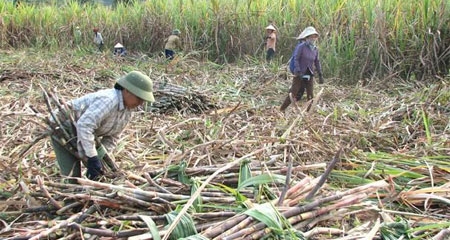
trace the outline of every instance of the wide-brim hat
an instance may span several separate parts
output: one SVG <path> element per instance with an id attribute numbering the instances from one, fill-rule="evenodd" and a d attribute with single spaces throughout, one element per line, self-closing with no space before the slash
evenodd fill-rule
<path id="1" fill-rule="evenodd" d="M 276 28 L 272 25 L 270 25 L 265 28 L 267 30 L 271 30 L 276 31 Z"/>
<path id="2" fill-rule="evenodd" d="M 123 48 L 124 46 L 122 44 L 118 43 L 113 47 L 116 48 Z"/>
<path id="3" fill-rule="evenodd" d="M 117 83 L 125 89 L 126 89 L 131 93 L 136 96 L 146 101 L 150 102 L 154 102 L 155 100 L 153 94 L 153 83 L 151 79 L 146 75 L 139 71 L 132 71 L 117 80 Z"/>
<path id="4" fill-rule="evenodd" d="M 314 35 L 320 36 L 319 35 L 319 34 L 314 27 L 310 26 L 306 28 L 301 32 L 301 34 L 295 39 L 301 40 L 299 39 L 304 39 L 309 36 Z"/>

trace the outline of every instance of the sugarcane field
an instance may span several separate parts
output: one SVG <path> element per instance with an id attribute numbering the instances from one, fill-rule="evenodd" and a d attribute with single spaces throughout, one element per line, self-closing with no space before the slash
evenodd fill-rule
<path id="1" fill-rule="evenodd" d="M 450 2 L 438 0 L 370 1 L 254 0 L 167 0 L 72 0 L 13 0 L 0 2 L 0 240 L 74 239 L 104 240 L 115 239 L 142 240 L 190 239 L 240 240 L 259 239 L 379 239 L 450 240 L 450 20 Z"/>

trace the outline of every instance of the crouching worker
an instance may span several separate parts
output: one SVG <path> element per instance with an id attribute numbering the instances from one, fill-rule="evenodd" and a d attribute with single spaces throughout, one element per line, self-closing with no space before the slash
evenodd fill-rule
<path id="1" fill-rule="evenodd" d="M 114 47 L 114 55 L 117 56 L 125 56 L 126 54 L 126 50 L 124 46 L 120 43 L 117 43 Z"/>
<path id="2" fill-rule="evenodd" d="M 74 140 L 66 142 L 71 144 L 77 151 L 70 151 L 69 146 L 58 140 L 58 136 L 56 131 L 52 132 L 51 140 L 62 176 L 78 177 L 82 176 L 81 163 L 80 159 L 87 159 L 87 171 L 86 176 L 92 180 L 98 180 L 104 172 L 101 161 L 106 151 L 114 150 L 120 135 L 132 118 L 132 113 L 135 108 L 141 105 L 146 101 L 150 102 L 154 102 L 153 89 L 153 82 L 149 77 L 138 71 L 131 71 L 131 72 L 119 78 L 112 89 L 103 90 L 85 95 L 68 103 L 68 110 L 73 117 Z M 56 111 L 51 117 L 50 121 L 61 123 L 62 127 L 67 125 L 63 122 L 67 122 L 61 111 Z M 96 145 L 96 138 L 101 143 L 100 146 Z M 69 180 L 70 183 L 76 183 L 76 180 Z"/>

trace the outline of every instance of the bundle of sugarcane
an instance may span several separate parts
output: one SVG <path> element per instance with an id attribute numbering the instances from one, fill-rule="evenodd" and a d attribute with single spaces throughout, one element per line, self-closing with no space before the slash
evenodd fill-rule
<path id="1" fill-rule="evenodd" d="M 33 240 L 52 235 L 67 237 L 74 232 L 70 229 L 80 230 L 75 232 L 107 237 L 137 237 L 134 239 L 158 239 L 151 237 L 157 234 L 163 236 L 167 234 L 166 227 L 172 223 L 173 216 L 177 214 L 176 206 L 187 201 L 192 197 L 188 193 L 184 194 L 176 193 L 176 188 L 154 186 L 155 182 L 133 187 L 130 181 L 126 186 L 116 183 L 110 184 L 78 178 L 79 185 L 54 182 L 37 176 L 35 180 L 31 180 L 29 185 L 22 183 L 24 189 L 28 189 L 27 196 L 31 199 L 27 202 L 28 208 L 23 208 L 18 211 L 4 211 L 2 215 L 13 219 L 25 214 L 28 220 L 12 225 L 11 229 L 0 232 L 0 237 L 5 236 L 20 239 L 26 236 Z M 256 204 L 249 204 L 249 208 L 240 213 L 236 211 L 226 211 L 212 208 L 207 212 L 199 209 L 183 216 L 180 226 L 191 226 L 191 233 L 178 233 L 174 235 L 189 236 L 195 234 L 204 239 L 258 239 L 264 235 L 276 230 L 289 230 L 307 228 L 312 228 L 318 223 L 329 219 L 343 217 L 351 211 L 355 211 L 358 207 L 362 209 L 368 207 L 360 204 L 369 194 L 387 186 L 385 181 L 376 182 L 342 192 L 331 194 L 327 196 L 318 195 L 314 201 L 305 203 L 297 198 L 297 192 L 307 193 L 318 180 L 309 178 L 299 182 L 292 187 L 293 191 L 288 192 L 286 199 L 297 199 L 297 206 L 287 206 L 289 201 L 281 206 L 275 206 L 276 199 L 271 202 Z M 239 203 L 229 194 L 208 188 L 202 191 L 201 196 L 204 208 L 223 205 L 238 207 Z M 44 212 L 48 217 L 59 216 L 66 220 L 53 220 L 52 227 L 45 221 L 37 221 L 32 219 L 33 214 L 39 220 Z M 73 203 L 68 205 L 61 204 L 65 199 L 74 199 Z M 78 207 L 85 208 L 79 213 L 73 214 L 72 210 Z M 114 230 L 118 225 L 125 227 L 121 230 Z M 249 191 L 248 199 L 255 198 Z M 289 224 L 293 229 L 286 229 Z"/>
<path id="2" fill-rule="evenodd" d="M 232 218 L 211 227 L 201 233 L 201 235 L 209 239 L 259 239 L 270 234 L 273 230 L 279 234 L 285 230 L 289 234 L 295 234 L 306 229 L 312 229 L 318 222 L 336 218 L 341 218 L 359 207 L 364 210 L 367 206 L 360 203 L 372 193 L 388 186 L 387 182 L 383 180 L 342 192 L 339 192 L 332 195 L 323 197 L 319 196 L 313 201 L 304 203 L 297 198 L 297 206 L 275 206 L 275 204 L 270 202 L 256 205 L 244 212 L 237 214 Z M 305 181 L 301 181 L 290 189 L 293 189 L 288 192 L 287 199 L 291 198 L 293 193 L 300 192 L 304 192 L 308 193 L 319 180 L 317 179 L 305 178 Z M 298 239 L 302 239 L 302 233 Z"/>
<path id="3" fill-rule="evenodd" d="M 46 91 L 41 87 L 47 108 L 51 116 L 45 119 L 45 121 L 49 128 L 47 133 L 51 138 L 62 146 L 63 146 L 86 166 L 88 158 L 80 156 L 77 145 L 77 140 L 76 117 L 70 106 L 67 102 L 53 94 Z M 104 157 L 100 160 L 102 161 L 105 174 L 109 172 L 118 173 L 119 168 L 115 162 L 113 156 L 107 152 L 106 152 Z M 101 146 L 100 140 L 97 137 L 95 140 L 97 145 Z M 52 104 L 56 106 L 55 110 L 52 106 Z"/>
<path id="4" fill-rule="evenodd" d="M 147 109 L 153 112 L 164 113 L 172 111 L 178 111 L 184 113 L 201 113 L 211 109 L 218 108 L 210 100 L 207 96 L 197 91 L 190 89 L 177 85 L 166 82 L 155 82 L 155 97 L 156 101 Z"/>
<path id="5" fill-rule="evenodd" d="M 199 188 L 194 179 L 190 187 L 177 180 L 176 176 L 167 174 L 173 178 L 164 179 L 162 174 L 153 178 L 147 173 L 140 175 L 129 174 L 127 180 L 115 179 L 113 183 L 106 183 L 77 178 L 79 184 L 66 184 L 59 181 L 45 180 L 39 176 L 27 183 L 21 181 L 20 185 L 25 194 L 19 191 L 10 201 L 4 202 L 10 206 L 2 209 L 1 219 L 12 222 L 10 226 L 0 232 L 0 238 L 5 237 L 9 239 L 36 239 L 48 237 L 52 239 L 64 237 L 68 239 L 80 238 L 79 234 L 83 233 L 85 238 L 91 235 L 115 238 L 142 239 L 169 239 L 178 239 L 189 236 L 189 239 L 257 239 L 273 234 L 279 236 L 296 235 L 298 240 L 322 233 L 351 236 L 353 233 L 338 228 L 328 227 L 329 221 L 335 221 L 357 214 L 368 215 L 372 213 L 376 216 L 381 211 L 376 203 L 365 199 L 383 196 L 383 191 L 388 191 L 389 184 L 384 180 L 373 182 L 347 190 L 339 191 L 324 189 L 314 194 L 324 175 L 317 177 L 306 176 L 299 181 L 293 180 L 282 201 L 279 192 L 276 199 L 258 198 L 254 190 L 243 187 L 227 192 L 232 187 L 224 186 L 219 190 L 220 184 L 215 184 L 211 180 L 208 188 Z M 177 210 L 182 205 L 191 207 L 191 211 L 183 214 Z M 171 233 L 167 228 L 174 223 L 179 232 Z M 216 176 L 223 178 L 232 172 L 230 167 L 230 172 L 223 172 Z M 261 180 L 262 173 L 247 181 L 255 183 L 255 178 Z M 371 232 L 378 233 L 379 225 L 373 225 Z M 71 204 L 63 205 L 63 200 L 73 199 Z M 77 206 L 82 209 L 81 213 L 72 213 Z M 175 222 L 174 216 L 181 216 L 180 224 Z M 187 168 L 184 172 L 192 172 L 198 168 Z M 51 222 L 45 221 L 44 213 L 47 218 L 56 218 Z M 21 222 L 11 221 L 22 215 Z M 26 195 L 26 201 L 16 201 Z M 192 199 L 196 199 L 194 205 L 188 205 Z M 196 189 L 201 189 L 198 196 L 195 195 Z M 13 206 L 20 208 L 14 211 Z M 315 196 L 311 199 L 307 198 L 311 195 Z M 203 171 L 207 176 L 209 171 Z M 362 233 L 367 235 L 368 230 Z M 273 187 L 272 192 L 277 192 Z"/>

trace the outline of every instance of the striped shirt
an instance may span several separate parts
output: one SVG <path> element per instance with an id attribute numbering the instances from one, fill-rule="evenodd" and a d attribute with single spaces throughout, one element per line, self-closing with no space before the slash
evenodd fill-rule
<path id="1" fill-rule="evenodd" d="M 95 142 L 95 138 L 101 138 L 101 142 L 108 151 L 113 150 L 117 144 L 119 136 L 125 128 L 132 116 L 132 111 L 124 106 L 122 91 L 114 89 L 108 89 L 92 93 L 86 95 L 70 102 L 76 118 L 77 140 L 78 151 L 81 156 L 93 157 L 97 155 Z"/>

